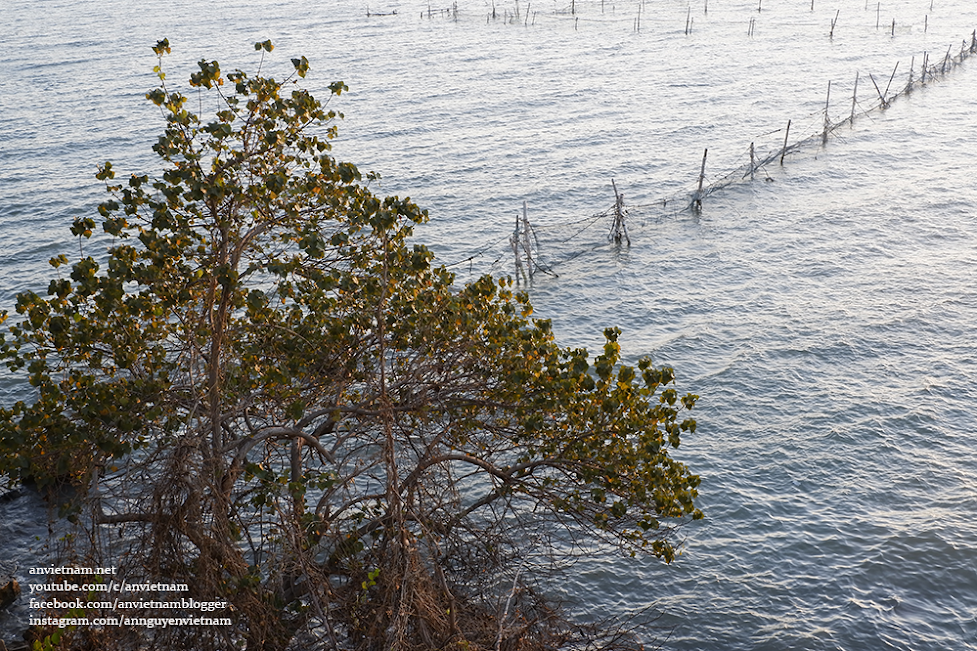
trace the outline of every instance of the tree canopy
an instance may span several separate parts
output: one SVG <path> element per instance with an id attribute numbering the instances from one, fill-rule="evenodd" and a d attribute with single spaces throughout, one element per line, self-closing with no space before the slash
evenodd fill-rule
<path id="1" fill-rule="evenodd" d="M 73 486 L 66 514 L 80 527 L 66 561 L 118 568 L 131 581 L 186 583 L 197 600 L 227 599 L 232 626 L 78 630 L 59 642 L 103 648 L 284 649 L 560 648 L 587 636 L 555 615 L 521 566 L 541 548 L 573 554 L 580 538 L 673 560 L 675 525 L 703 516 L 694 504 L 700 479 L 669 454 L 696 422 L 687 415 L 698 396 L 676 392 L 673 371 L 643 358 L 634 366 L 622 364 L 618 329 L 607 329 L 601 354 L 559 347 L 547 320 L 533 318 L 529 300 L 506 280 L 486 276 L 461 288 L 410 235 L 429 216 L 407 198 L 376 196 L 367 175 L 330 155 L 338 115 L 297 83 L 310 68 L 303 56 L 286 79 L 223 71 L 217 61 L 202 60 L 188 82 L 195 92 L 215 94 L 221 107 L 210 121 L 189 111 L 187 95 L 169 87 L 161 64 L 170 44 L 157 43 L 159 87 L 146 93 L 167 121 L 154 149 L 162 161 L 159 178 L 134 174 L 121 181 L 108 161 L 97 170 L 110 195 L 93 216 L 75 219 L 72 234 L 89 239 L 99 224 L 112 241 L 105 256 L 50 260 L 57 273 L 44 295 L 21 293 L 0 345 L 8 373 L 31 383 L 32 399 L 0 407 L 0 473 L 41 486 Z M 338 97 L 347 87 L 338 81 L 328 87 Z M 263 61 L 272 44 L 255 43 Z"/>

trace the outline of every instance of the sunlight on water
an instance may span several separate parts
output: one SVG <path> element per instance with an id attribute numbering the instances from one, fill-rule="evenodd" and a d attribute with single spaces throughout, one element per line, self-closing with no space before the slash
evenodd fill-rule
<path id="1" fill-rule="evenodd" d="M 240 0 L 234 3 L 53 2 L 5 7 L 5 45 L 0 58 L 0 219 L 5 245 L 0 261 L 0 307 L 10 309 L 17 291 L 46 287 L 48 257 L 78 251 L 66 230 L 74 216 L 92 213 L 103 193 L 93 177 L 96 163 L 111 159 L 120 172 L 153 170 L 150 147 L 162 123 L 142 94 L 154 84 L 151 44 L 166 36 L 173 45 L 169 79 L 181 82 L 199 57 L 220 58 L 226 70 L 258 66 L 250 44 L 270 37 L 278 47 L 263 69 L 287 74 L 288 57 L 305 54 L 314 66 L 309 83 L 320 91 L 337 78 L 351 86 L 334 107 L 346 113 L 336 154 L 382 174 L 379 192 L 408 194 L 433 214 L 420 236 L 464 281 L 484 272 L 513 273 L 508 237 L 525 200 L 559 277 L 537 274 L 531 291 L 538 316 L 551 319 L 563 344 L 598 348 L 603 327 L 619 325 L 627 355 L 653 354 L 657 362 L 675 365 L 681 389 L 701 394 L 698 432 L 684 440 L 680 454 L 701 476 L 705 521 L 686 528 L 686 552 L 672 567 L 609 555 L 579 567 L 566 592 L 576 609 L 600 613 L 652 605 L 666 612 L 646 633 L 676 649 L 977 649 L 977 416 L 977 359 L 972 334 L 977 318 L 977 201 L 973 156 L 977 146 L 977 59 L 971 59 L 882 111 L 873 111 L 819 141 L 706 198 L 701 213 L 656 208 L 663 199 L 693 192 L 706 147 L 708 185 L 748 161 L 751 141 L 764 154 L 781 146 L 790 119 L 792 139 L 820 134 L 829 80 L 833 122 L 849 115 L 858 72 L 857 110 L 868 110 L 888 84 L 898 88 L 927 56 L 931 65 L 958 51 L 977 26 L 977 5 L 964 1 L 894 0 L 885 3 L 784 1 L 640 2 L 578 1 L 571 16 L 568 3 L 520 3 L 520 20 L 491 19 L 492 2 L 459 1 L 457 17 L 406 1 L 371 3 L 371 11 L 398 15 L 367 18 L 362 2 L 290 4 Z M 22 501 L 0 504 L 8 559 L 21 570 L 30 564 L 33 529 Z M 630 249 L 607 245 L 608 222 L 580 223 L 613 206 L 612 178 L 632 210 Z M 3 403 L 24 395 L 21 386 L 0 385 Z M 17 610 L 0 624 L 4 636 L 18 629 Z M 514 15 L 516 3 L 497 0 L 496 12 Z"/>

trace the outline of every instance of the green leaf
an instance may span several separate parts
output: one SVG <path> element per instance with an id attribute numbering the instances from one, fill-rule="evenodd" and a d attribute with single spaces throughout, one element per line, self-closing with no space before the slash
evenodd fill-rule
<path id="1" fill-rule="evenodd" d="M 153 51 L 159 56 L 171 53 L 170 46 L 168 39 L 164 39 L 157 42 L 156 46 L 152 47 Z"/>
<path id="2" fill-rule="evenodd" d="M 73 235 L 78 236 L 82 236 L 86 238 L 90 238 L 92 234 L 92 231 L 95 227 L 95 221 L 91 218 L 83 218 L 79 217 L 74 219 L 70 230 Z"/>
<path id="3" fill-rule="evenodd" d="M 301 58 L 297 59 L 292 59 L 291 61 L 299 77 L 304 78 L 309 70 L 309 63 L 306 57 L 302 56 Z"/>

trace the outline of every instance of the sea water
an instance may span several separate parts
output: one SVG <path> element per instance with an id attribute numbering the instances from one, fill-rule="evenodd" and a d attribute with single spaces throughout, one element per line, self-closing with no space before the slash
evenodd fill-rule
<path id="1" fill-rule="evenodd" d="M 608 553 L 579 565 L 558 594 L 576 611 L 595 618 L 653 607 L 664 614 L 641 633 L 671 649 L 977 649 L 977 295 L 977 110 L 977 58 L 965 62 L 882 110 L 871 108 L 918 73 L 924 56 L 933 64 L 958 53 L 977 25 L 977 7 L 965 0 L 626 2 L 505 2 L 473 0 L 439 6 L 405 0 L 381 2 L 72 2 L 54 0 L 3 7 L 0 82 L 0 309 L 11 309 L 17 291 L 46 288 L 52 255 L 80 251 L 67 229 L 75 216 L 92 216 L 105 191 L 93 177 L 97 164 L 110 159 L 121 174 L 157 170 L 150 147 L 163 126 L 159 111 L 142 97 L 156 83 L 151 44 L 169 38 L 168 83 L 182 83 L 202 57 L 253 73 L 261 58 L 251 44 L 271 38 L 277 49 L 260 63 L 263 73 L 286 76 L 290 57 L 307 56 L 313 68 L 305 84 L 324 98 L 327 84 L 341 78 L 351 89 L 329 105 L 345 114 L 334 153 L 382 176 L 375 191 L 409 196 L 432 213 L 417 235 L 465 282 L 482 273 L 514 274 L 509 238 L 525 205 L 551 273 L 538 272 L 527 285 L 539 317 L 551 319 L 561 344 L 598 349 L 607 326 L 620 326 L 627 360 L 646 354 L 675 367 L 679 390 L 699 393 L 698 428 L 675 454 L 702 476 L 700 504 L 707 518 L 683 528 L 684 552 L 672 565 Z M 46 512 L 27 494 L 0 504 L 1 569 L 19 575 L 45 555 Z M 749 161 L 749 151 L 774 152 L 786 136 L 814 142 L 704 198 L 700 212 L 682 204 L 696 188 L 706 149 L 705 187 Z M 606 214 L 614 203 L 612 179 L 627 209 L 631 245 L 608 243 Z M 22 628 L 27 611 L 19 605 L 0 619 L 5 637 Z M 820 140 L 826 103 L 832 125 L 855 111 L 860 117 Z M 4 380 L 0 402 L 25 397 L 25 388 Z M 192 90 L 190 98 L 202 114 L 215 108 Z"/>

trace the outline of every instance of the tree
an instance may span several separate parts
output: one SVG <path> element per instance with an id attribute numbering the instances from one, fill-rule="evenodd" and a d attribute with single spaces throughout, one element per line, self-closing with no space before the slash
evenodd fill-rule
<path id="1" fill-rule="evenodd" d="M 545 532 L 551 550 L 574 554 L 577 536 L 672 560 L 675 526 L 702 515 L 694 505 L 699 478 L 669 455 L 696 422 L 684 416 L 698 396 L 677 394 L 672 369 L 620 364 L 619 330 L 608 328 L 602 355 L 557 346 L 548 320 L 534 319 L 527 296 L 513 291 L 510 280 L 484 277 L 459 289 L 425 247 L 410 242 L 412 227 L 428 218 L 410 199 L 375 196 L 357 168 L 329 154 L 337 115 L 296 84 L 309 68 L 306 58 L 293 59 L 294 73 L 283 81 L 238 70 L 224 75 L 216 61 L 200 61 L 189 86 L 217 96 L 222 107 L 207 124 L 187 109 L 187 96 L 169 88 L 161 66 L 170 44 L 157 43 L 159 87 L 146 94 L 167 120 L 155 148 L 164 169 L 159 179 L 136 175 L 118 183 L 110 162 L 98 168 L 111 196 L 97 209 L 111 245 L 102 261 L 83 256 L 50 283 L 46 297 L 23 292 L 0 349 L 9 371 L 30 381 L 35 398 L 0 409 L 0 473 L 44 487 L 68 484 L 75 490 L 64 512 L 79 526 L 67 559 L 94 566 L 116 566 L 129 583 L 186 583 L 190 593 L 155 595 L 229 601 L 231 626 L 87 629 L 61 641 L 109 648 L 286 649 L 557 648 L 585 636 L 552 611 L 522 568 Z M 89 239 L 97 225 L 93 218 L 78 218 L 71 233 Z M 69 259 L 60 255 L 50 262 L 61 273 Z M 329 87 L 334 96 L 347 88 L 339 81 Z M 126 615 L 162 616 L 147 608 Z M 256 43 L 263 59 L 272 44 Z"/>

